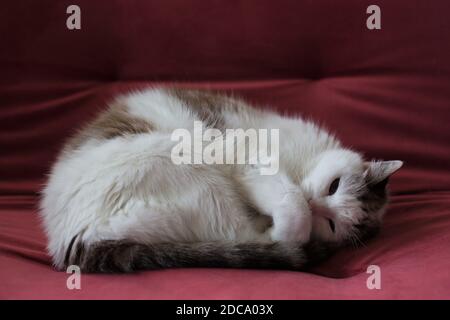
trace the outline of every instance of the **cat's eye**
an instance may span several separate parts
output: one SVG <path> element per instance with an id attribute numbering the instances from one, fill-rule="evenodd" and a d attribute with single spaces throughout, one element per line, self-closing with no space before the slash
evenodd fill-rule
<path id="1" fill-rule="evenodd" d="M 328 195 L 333 195 L 337 190 L 339 186 L 340 180 L 340 178 L 335 178 L 337 179 L 334 179 L 330 186 L 328 191 Z"/>
<path id="2" fill-rule="evenodd" d="M 330 228 L 334 234 L 335 231 L 335 224 L 333 220 L 332 219 L 328 219 L 329 224 Z"/>

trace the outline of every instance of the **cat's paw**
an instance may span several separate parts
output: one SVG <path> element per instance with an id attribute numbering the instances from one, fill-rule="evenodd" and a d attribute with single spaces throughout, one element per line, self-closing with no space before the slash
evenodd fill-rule
<path id="1" fill-rule="evenodd" d="M 269 230 L 272 241 L 295 242 L 305 243 L 309 242 L 312 228 L 312 215 L 309 207 L 301 192 L 295 191 L 289 191 L 284 197 L 273 213 L 273 227 Z"/>

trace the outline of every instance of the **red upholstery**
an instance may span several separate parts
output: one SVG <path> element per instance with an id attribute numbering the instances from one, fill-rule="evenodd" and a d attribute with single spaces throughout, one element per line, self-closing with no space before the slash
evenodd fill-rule
<path id="1" fill-rule="evenodd" d="M 364 0 L 220 1 L 148 1 L 124 0 L 98 1 L 76 0 L 82 11 L 82 30 L 69 32 L 66 27 L 66 8 L 70 2 L 43 0 L 34 2 L 18 0 L 3 2 L 0 14 L 0 32 L 2 44 L 0 61 L 0 298 L 374 298 L 450 298 L 450 42 L 447 37 L 450 32 L 450 2 L 446 0 L 375 1 L 382 9 L 382 30 L 369 31 L 366 27 L 366 8 L 373 2 Z M 405 166 L 392 180 L 393 199 L 381 235 L 364 248 L 343 250 L 311 274 L 301 272 L 205 269 L 151 271 L 133 275 L 86 275 L 82 277 L 82 289 L 70 291 L 66 288 L 67 274 L 53 270 L 45 250 L 45 240 L 37 213 L 37 193 L 63 140 L 86 119 L 90 118 L 116 93 L 153 84 L 175 84 L 179 85 L 233 91 L 253 102 L 313 118 L 334 131 L 348 145 L 365 153 L 367 157 L 405 160 Z M 366 267 L 372 263 L 381 267 L 382 290 L 368 290 Z"/>

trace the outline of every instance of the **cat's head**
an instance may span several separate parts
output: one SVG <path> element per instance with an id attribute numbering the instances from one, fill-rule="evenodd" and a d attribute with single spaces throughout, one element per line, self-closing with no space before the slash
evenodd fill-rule
<path id="1" fill-rule="evenodd" d="M 306 192 L 313 215 L 313 221 L 312 238 L 343 244 L 351 243 L 358 245 L 375 235 L 378 231 L 388 202 L 388 194 L 387 185 L 389 177 L 403 165 L 403 161 L 377 161 L 367 162 L 358 154 L 349 150 L 337 149 L 320 154 L 303 180 L 302 186 Z"/>

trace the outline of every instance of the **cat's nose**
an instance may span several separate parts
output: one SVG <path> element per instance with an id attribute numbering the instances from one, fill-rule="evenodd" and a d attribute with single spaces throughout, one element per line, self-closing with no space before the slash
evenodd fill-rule
<path id="1" fill-rule="evenodd" d="M 312 214 L 316 216 L 320 216 L 324 218 L 330 219 L 334 219 L 335 217 L 335 215 L 327 206 L 320 202 L 320 200 L 318 201 L 313 201 L 309 202 L 310 207 Z"/>

